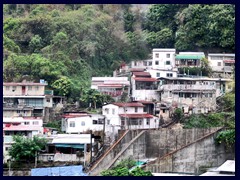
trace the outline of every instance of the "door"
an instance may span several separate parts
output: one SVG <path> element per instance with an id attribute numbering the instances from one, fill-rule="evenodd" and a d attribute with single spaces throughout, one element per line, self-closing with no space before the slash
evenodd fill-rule
<path id="1" fill-rule="evenodd" d="M 25 95 L 26 89 L 26 87 L 24 86 L 22 86 L 22 95 Z"/>

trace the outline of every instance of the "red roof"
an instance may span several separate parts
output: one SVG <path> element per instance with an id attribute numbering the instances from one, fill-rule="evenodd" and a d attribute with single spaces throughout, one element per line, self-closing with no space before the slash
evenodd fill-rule
<path id="1" fill-rule="evenodd" d="M 235 60 L 223 60 L 224 63 L 235 63 Z"/>
<path id="2" fill-rule="evenodd" d="M 150 73 L 148 72 L 133 72 L 133 76 L 134 75 L 137 77 L 151 77 Z"/>
<path id="3" fill-rule="evenodd" d="M 40 130 L 41 127 L 39 126 L 35 126 L 21 125 L 19 125 L 17 126 L 4 127 L 3 130 L 6 131 L 35 131 L 33 130 L 37 131 L 35 130 Z"/>
<path id="4" fill-rule="evenodd" d="M 129 70 L 132 72 L 142 72 L 146 69 L 142 68 L 130 68 Z"/>
<path id="5" fill-rule="evenodd" d="M 3 83 L 3 86 L 45 86 L 48 84 L 42 83 L 22 83 L 10 82 L 7 82 Z"/>
<path id="6" fill-rule="evenodd" d="M 153 118 L 153 115 L 147 114 L 119 114 L 119 116 L 129 118 Z"/>
<path id="7" fill-rule="evenodd" d="M 134 77 L 135 81 L 139 81 L 148 82 L 154 82 L 158 80 L 155 78 L 143 78 L 135 77 L 135 79 Z"/>
<path id="8" fill-rule="evenodd" d="M 136 101 L 143 104 L 153 104 L 155 103 L 150 101 L 146 101 L 140 100 L 142 101 Z"/>
<path id="9" fill-rule="evenodd" d="M 141 103 L 112 103 L 115 105 L 121 107 L 143 107 L 145 106 Z"/>
<path id="10" fill-rule="evenodd" d="M 78 114 L 74 115 L 64 115 L 61 117 L 66 118 L 71 118 L 82 117 L 91 116 L 88 114 Z"/>

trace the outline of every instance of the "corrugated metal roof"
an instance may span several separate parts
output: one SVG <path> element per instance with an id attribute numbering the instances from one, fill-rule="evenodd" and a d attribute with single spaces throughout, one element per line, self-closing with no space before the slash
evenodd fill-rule
<path id="1" fill-rule="evenodd" d="M 119 116 L 129 118 L 152 118 L 155 116 L 148 114 L 119 114 Z"/>
<path id="2" fill-rule="evenodd" d="M 112 103 L 115 105 L 121 107 L 143 107 L 145 106 L 141 103 Z"/>
<path id="3" fill-rule="evenodd" d="M 155 78 L 143 78 L 135 77 L 135 79 L 134 77 L 135 81 L 139 81 L 148 82 L 154 82 L 158 80 Z"/>
<path id="4" fill-rule="evenodd" d="M 148 72 L 133 72 L 133 76 L 134 75 L 137 77 L 151 77 L 150 73 Z"/>

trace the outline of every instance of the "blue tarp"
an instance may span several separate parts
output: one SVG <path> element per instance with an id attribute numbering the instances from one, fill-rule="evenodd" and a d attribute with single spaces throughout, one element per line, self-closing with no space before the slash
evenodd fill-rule
<path id="1" fill-rule="evenodd" d="M 37 168 L 31 169 L 31 176 L 87 176 L 87 174 L 83 173 L 82 168 L 84 167 L 81 165 L 77 165 L 79 166 L 69 166 L 55 167 L 41 168 Z"/>

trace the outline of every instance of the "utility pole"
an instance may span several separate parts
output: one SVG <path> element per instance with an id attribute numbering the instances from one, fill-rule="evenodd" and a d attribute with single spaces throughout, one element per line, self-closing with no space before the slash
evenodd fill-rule
<path id="1" fill-rule="evenodd" d="M 35 151 L 35 169 L 37 166 L 37 151 Z"/>
<path id="2" fill-rule="evenodd" d="M 8 159 L 9 165 L 9 176 L 11 176 L 11 159 Z"/>

